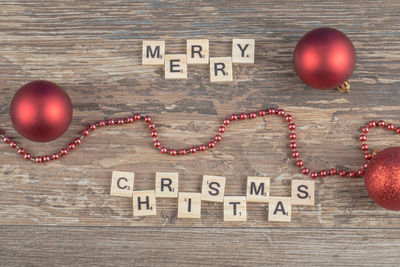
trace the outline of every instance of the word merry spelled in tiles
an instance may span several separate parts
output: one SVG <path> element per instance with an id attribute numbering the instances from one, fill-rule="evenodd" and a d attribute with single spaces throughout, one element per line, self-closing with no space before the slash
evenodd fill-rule
<path id="1" fill-rule="evenodd" d="M 232 46 L 232 57 L 209 57 L 209 39 L 192 39 L 187 41 L 186 54 L 165 54 L 165 41 L 152 41 L 148 40 L 143 41 L 142 54 L 142 65 L 164 65 L 165 79 L 187 79 L 187 64 L 210 64 L 210 82 L 224 82 L 233 80 L 233 63 L 254 63 L 255 43 L 255 39 L 233 39 Z"/>
<path id="2" fill-rule="evenodd" d="M 314 205 L 315 188 L 315 184 L 314 180 L 292 180 L 292 186 L 291 197 L 270 196 L 270 177 L 258 177 L 248 176 L 247 183 L 246 196 L 225 196 L 225 186 L 226 178 L 221 176 L 214 176 L 204 175 L 202 185 L 201 193 L 195 192 L 179 192 L 179 173 L 157 172 L 155 178 L 155 186 L 154 190 L 144 190 L 138 191 L 134 190 L 134 173 L 128 172 L 113 171 L 112 176 L 110 195 L 115 196 L 132 198 L 134 216 L 141 216 L 156 215 L 156 198 L 177 198 L 178 202 L 178 218 L 201 218 L 201 207 L 202 201 L 215 202 L 223 203 L 224 221 L 247 221 L 247 215 L 246 207 L 248 202 L 268 203 L 268 221 L 290 222 L 292 205 Z"/>

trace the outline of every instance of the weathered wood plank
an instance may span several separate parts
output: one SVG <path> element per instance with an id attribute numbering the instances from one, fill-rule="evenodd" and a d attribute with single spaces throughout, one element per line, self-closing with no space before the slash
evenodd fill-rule
<path id="1" fill-rule="evenodd" d="M 378 6 L 374 1 L 336 2 L 283 2 L 246 1 L 228 5 L 224 2 L 173 2 L 88 1 L 71 4 L 67 1 L 58 1 L 56 5 L 41 1 L 10 1 L 1 3 L 0 14 L 0 119 L 2 128 L 26 148 L 48 154 L 64 145 L 88 123 L 98 119 L 123 116 L 136 112 L 150 113 L 158 125 L 162 141 L 169 145 L 185 146 L 207 142 L 215 133 L 220 122 L 231 112 L 258 109 L 270 105 L 283 107 L 295 116 L 298 127 L 299 150 L 307 165 L 313 168 L 345 167 L 358 168 L 363 164 L 357 143 L 358 129 L 362 123 L 371 119 L 382 118 L 398 122 L 398 100 L 399 72 L 398 41 L 400 3 L 392 1 L 382 1 Z M 285 127 L 282 122 L 266 118 L 230 126 L 222 144 L 213 151 L 199 155 L 172 159 L 159 154 L 151 148 L 151 140 L 143 125 L 101 130 L 86 139 L 84 144 L 66 159 L 46 166 L 32 166 L 2 146 L 0 156 L 0 224 L 121 225 L 232 225 L 222 222 L 222 207 L 212 204 L 204 205 L 202 219 L 197 221 L 176 221 L 177 204 L 170 200 L 160 200 L 159 216 L 140 220 L 132 218 L 130 201 L 108 196 L 112 170 L 132 171 L 137 174 L 138 189 L 152 189 L 156 171 L 178 172 L 182 176 L 180 190 L 200 192 L 202 174 L 227 176 L 227 195 L 245 195 L 245 179 L 249 175 L 272 176 L 271 186 L 273 194 L 290 195 L 290 179 L 299 173 L 288 153 Z M 321 25 L 331 25 L 347 33 L 356 46 L 358 65 L 352 77 L 352 92 L 346 95 L 333 91 L 321 91 L 310 89 L 299 81 L 292 68 L 292 53 L 297 40 L 308 30 Z M 74 107 L 74 118 L 70 129 L 59 139 L 43 146 L 23 139 L 12 129 L 8 109 L 13 94 L 24 82 L 43 77 L 60 83 L 70 94 Z M 210 38 L 210 56 L 229 56 L 232 38 L 256 38 L 256 61 L 254 65 L 235 66 L 234 83 L 221 85 L 209 83 L 208 66 L 191 66 L 188 81 L 164 81 L 161 66 L 141 66 L 141 39 L 166 39 L 166 53 L 183 53 L 187 38 Z M 317 203 L 315 207 L 294 209 L 292 226 L 400 227 L 400 217 L 373 204 L 366 194 L 361 180 L 352 181 L 335 178 L 317 182 Z M 249 208 L 249 219 L 246 225 L 261 226 L 268 225 L 263 205 L 252 204 Z M 373 148 L 396 144 L 396 137 L 372 133 L 370 144 Z"/>
<path id="2" fill-rule="evenodd" d="M 399 229 L 388 230 L 384 232 L 379 229 L 314 229 L 266 228 L 242 229 L 200 228 L 194 229 L 180 228 L 140 228 L 100 227 L 96 228 L 76 227 L 12 227 L 8 228 L 0 227 L 0 234 L 3 238 L 0 244 L 0 259 L 3 265 L 33 265 L 37 266 L 50 265 L 68 265 L 137 266 L 187 266 L 191 265 L 214 266 L 278 266 L 291 266 L 295 265 L 318 266 L 324 265 L 335 266 L 373 265 L 378 266 L 397 266 L 400 259 L 400 238 Z"/>
<path id="3" fill-rule="evenodd" d="M 222 206 L 214 203 L 204 203 L 202 220 L 188 221 L 176 220 L 177 208 L 177 201 L 169 199 L 158 199 L 159 216 L 143 219 L 133 218 L 130 199 L 109 196 L 112 170 L 130 171 L 136 174 L 135 185 L 137 189 L 154 189 L 155 171 L 179 172 L 180 176 L 180 192 L 200 192 L 203 174 L 227 176 L 226 195 L 245 195 L 247 175 L 271 175 L 271 194 L 279 196 L 290 196 L 290 180 L 295 177 L 299 177 L 293 160 L 289 158 L 286 146 L 286 134 L 277 133 L 276 129 L 282 129 L 284 124 L 276 121 L 267 122 L 259 121 L 242 122 L 242 125 L 257 127 L 247 129 L 238 125 L 232 126 L 231 132 L 225 134 L 225 142 L 214 151 L 184 158 L 169 158 L 151 150 L 151 140 L 141 142 L 145 135 L 142 126 L 128 126 L 120 130 L 104 129 L 87 138 L 85 144 L 64 160 L 46 165 L 32 167 L 7 151 L 2 155 L 5 161 L 2 166 L 0 183 L 1 223 L 7 224 L 143 225 L 165 224 L 184 225 L 211 225 L 218 224 L 231 225 L 223 222 Z M 294 207 L 292 226 L 316 226 L 399 227 L 400 219 L 397 213 L 384 210 L 374 204 L 369 198 L 364 188 L 362 180 L 350 180 L 336 177 L 316 182 L 316 207 Z M 320 138 L 321 132 L 325 132 L 325 136 L 330 134 L 324 129 L 319 129 L 313 122 L 315 128 L 299 129 L 300 150 L 313 166 L 347 166 L 355 168 L 362 164 L 361 156 L 354 144 L 356 134 L 337 132 L 331 134 L 343 139 L 343 143 L 336 146 L 341 148 L 352 147 L 345 155 L 333 154 L 331 145 L 322 145 L 313 139 Z M 269 225 L 266 219 L 266 205 L 251 203 L 249 207 L 248 225 L 259 226 Z M 191 140 L 201 140 L 204 135 L 210 135 L 216 127 L 200 125 L 200 120 L 195 122 L 199 127 L 208 128 L 202 133 L 192 133 Z M 166 129 L 168 142 L 172 143 L 185 138 L 186 130 L 178 130 L 179 134 L 172 136 L 174 130 Z M 177 128 L 186 127 L 183 119 L 174 123 Z M 329 155 L 319 155 L 318 150 L 332 151 Z M 100 146 L 105 147 L 107 153 L 102 153 L 96 149 Z M 260 138 L 253 143 L 251 136 L 257 136 Z M 246 140 L 241 139 L 243 135 L 247 135 Z M 118 140 L 110 141 L 116 135 Z M 13 164 L 7 162 L 11 157 Z M 316 116 L 309 112 L 310 117 Z M 139 144 L 131 146 L 125 144 Z"/>
<path id="4" fill-rule="evenodd" d="M 359 168 L 363 164 L 358 139 L 360 125 L 372 119 L 384 119 L 399 124 L 400 16 L 400 1 L 259 1 L 68 1 L 20 0 L 0 2 L 0 127 L 27 149 L 42 153 L 51 153 L 67 143 L 89 122 L 110 117 L 117 118 L 138 112 L 151 114 L 158 127 L 161 141 L 169 146 L 186 146 L 208 142 L 224 118 L 232 112 L 251 111 L 272 105 L 284 108 L 294 116 L 297 124 L 299 150 L 304 161 L 312 168 Z M 141 190 L 154 189 L 155 172 L 179 172 L 180 192 L 200 192 L 203 174 L 226 176 L 226 195 L 246 195 L 246 176 L 271 176 L 271 195 L 290 196 L 290 180 L 298 176 L 298 169 L 289 154 L 286 125 L 275 118 L 264 118 L 231 125 L 223 136 L 224 140 L 215 150 L 183 158 L 171 158 L 161 155 L 152 149 L 146 127 L 138 124 L 97 131 L 66 159 L 46 165 L 36 166 L 24 161 L 5 146 L 0 146 L 0 226 L 0 258 L 3 265 L 34 264 L 38 265 L 102 263 L 106 265 L 205 264 L 248 265 L 341 264 L 395 265 L 399 261 L 400 217 L 397 213 L 384 210 L 373 203 L 364 189 L 362 180 L 327 178 L 316 182 L 316 206 L 292 207 L 292 221 L 288 223 L 267 222 L 267 204 L 249 203 L 247 207 L 247 222 L 223 222 L 223 203 L 203 203 L 201 219 L 177 219 L 177 199 L 157 199 L 157 217 L 132 218 L 132 200 L 109 196 L 112 170 L 135 172 L 135 186 Z M 334 91 L 320 91 L 309 88 L 297 78 L 292 65 L 292 54 L 297 41 L 305 32 L 320 26 L 332 26 L 346 33 L 355 45 L 358 62 L 352 78 L 352 93 L 344 95 Z M 69 94 L 74 106 L 74 119 L 68 131 L 58 140 L 43 145 L 24 140 L 13 129 L 9 117 L 9 105 L 16 90 L 25 83 L 37 79 L 47 79 L 61 84 Z M 166 53 L 186 53 L 186 39 L 209 39 L 210 57 L 230 56 L 233 38 L 251 38 L 256 40 L 255 65 L 234 65 L 233 83 L 210 84 L 208 65 L 189 65 L 187 80 L 165 80 L 162 66 L 141 66 L 142 39 L 166 40 Z M 370 148 L 382 148 L 397 144 L 397 137 L 378 129 L 369 136 Z M 77 227 L 41 227 L 44 225 L 73 226 Z"/>

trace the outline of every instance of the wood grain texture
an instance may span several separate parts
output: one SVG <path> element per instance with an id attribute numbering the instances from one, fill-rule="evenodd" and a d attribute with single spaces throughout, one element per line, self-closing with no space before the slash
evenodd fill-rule
<path id="1" fill-rule="evenodd" d="M 116 118 L 138 112 L 151 114 L 158 127 L 162 142 L 169 146 L 186 146 L 208 142 L 223 119 L 232 112 L 250 111 L 269 106 L 284 108 L 296 118 L 299 150 L 308 167 L 321 169 L 333 167 L 357 170 L 363 163 L 358 141 L 359 129 L 364 122 L 381 118 L 399 124 L 399 84 L 400 1 L 316 1 L 116 1 L 74 1 L 14 0 L 0 2 L 0 127 L 25 148 L 39 153 L 51 153 L 66 144 L 85 126 L 92 121 L 111 117 Z M 177 200 L 157 199 L 157 216 L 133 217 L 131 199 L 109 196 L 112 170 L 135 172 L 135 185 L 138 190 L 154 189 L 155 172 L 179 172 L 180 192 L 200 192 L 203 174 L 227 177 L 225 195 L 245 195 L 247 176 L 271 176 L 271 196 L 290 196 L 291 179 L 299 176 L 295 162 L 290 158 L 285 124 L 274 117 L 230 125 L 222 143 L 213 151 L 182 158 L 168 158 L 152 149 L 148 132 L 142 124 L 99 130 L 85 140 L 84 144 L 65 159 L 46 165 L 36 166 L 24 161 L 3 144 L 0 149 L 0 260 L 6 265 L 97 264 L 123 264 L 152 265 L 163 261 L 167 264 L 218 264 L 263 265 L 270 258 L 272 264 L 364 264 L 395 265 L 399 260 L 400 214 L 384 210 L 373 203 L 365 191 L 362 179 L 327 178 L 316 182 L 316 206 L 292 207 L 292 221 L 288 223 L 267 222 L 266 204 L 248 203 L 246 222 L 224 222 L 222 203 L 203 203 L 201 219 L 177 219 Z M 341 94 L 336 91 L 320 91 L 309 88 L 300 81 L 293 70 L 292 55 L 297 41 L 306 32 L 319 26 L 331 26 L 345 32 L 354 43 L 357 55 L 357 66 L 351 78 L 351 94 Z M 9 105 L 14 94 L 24 83 L 38 79 L 47 79 L 60 84 L 69 94 L 74 106 L 73 122 L 67 132 L 58 140 L 44 144 L 29 142 L 16 133 L 9 119 Z M 233 38 L 256 39 L 255 64 L 234 66 L 233 83 L 210 83 L 208 65 L 188 66 L 188 80 L 165 80 L 162 66 L 141 66 L 142 39 L 166 40 L 166 53 L 186 53 L 186 39 L 209 39 L 210 57 L 230 56 Z M 397 144 L 397 137 L 377 129 L 369 137 L 370 148 L 382 148 Z M 211 243 L 215 249 L 209 255 L 205 251 Z M 226 254 L 234 249 L 240 256 Z M 52 257 L 50 251 L 61 257 Z"/>
<path id="2" fill-rule="evenodd" d="M 380 266 L 384 265 L 398 266 L 398 251 L 400 236 L 399 231 L 390 228 L 384 232 L 379 229 L 332 229 L 280 228 L 164 228 L 152 227 L 148 228 L 124 227 L 14 227 L 0 227 L 0 235 L 5 238 L 0 244 L 0 256 L 3 265 L 45 265 L 86 266 L 98 263 L 105 266 L 194 266 L 236 266 L 240 265 L 253 266 L 295 266 L 299 265 L 308 266 L 335 265 L 347 266 L 362 265 Z"/>

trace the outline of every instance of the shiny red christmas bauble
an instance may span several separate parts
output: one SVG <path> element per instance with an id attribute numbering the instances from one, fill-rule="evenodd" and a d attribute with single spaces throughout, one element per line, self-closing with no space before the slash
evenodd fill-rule
<path id="1" fill-rule="evenodd" d="M 318 28 L 306 33 L 298 42 L 294 54 L 294 66 L 297 73 L 303 82 L 312 87 L 318 89 L 333 89 L 346 82 L 351 75 L 354 69 L 356 61 L 356 57 L 354 47 L 351 41 L 344 33 L 332 28 Z"/>
<path id="2" fill-rule="evenodd" d="M 21 135 L 30 140 L 40 142 L 46 142 L 51 141 L 61 136 L 67 129 L 71 123 L 73 111 L 70 99 L 66 92 L 58 85 L 48 81 L 42 81 L 40 80 L 31 82 L 21 87 L 13 97 L 10 108 L 10 113 L 12 122 L 15 128 Z"/>
<path id="3" fill-rule="evenodd" d="M 400 147 L 390 147 L 392 148 L 387 148 L 376 154 L 369 163 L 365 173 L 365 186 L 370 196 L 376 203 L 385 208 L 391 210 L 400 210 Z"/>

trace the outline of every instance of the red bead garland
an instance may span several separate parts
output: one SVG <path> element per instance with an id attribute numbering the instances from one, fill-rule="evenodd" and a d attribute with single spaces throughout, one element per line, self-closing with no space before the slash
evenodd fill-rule
<path id="1" fill-rule="evenodd" d="M 51 155 L 39 156 L 33 156 L 7 136 L 6 137 L 0 129 L 0 136 L 4 142 L 14 149 L 26 159 L 38 163 L 44 163 L 64 157 L 68 155 L 70 151 L 74 150 L 77 146 L 81 145 L 83 139 L 99 128 L 107 126 L 121 125 L 133 123 L 140 120 L 144 121 L 150 131 L 150 136 L 154 138 L 153 147 L 157 149 L 163 154 L 174 156 L 182 156 L 206 151 L 208 149 L 213 149 L 218 143 L 222 141 L 222 136 L 226 131 L 226 127 L 237 120 L 255 119 L 259 117 L 271 116 L 276 115 L 283 118 L 288 123 L 289 137 L 289 148 L 291 149 L 292 157 L 296 160 L 296 164 L 304 175 L 309 175 L 314 179 L 321 177 L 340 175 L 338 176 L 353 178 L 363 176 L 370 160 L 374 155 L 369 152 L 369 147 L 366 143 L 367 135 L 372 128 L 385 128 L 390 131 L 400 134 L 400 127 L 396 127 L 391 123 L 387 123 L 383 120 L 377 121 L 369 121 L 362 129 L 359 138 L 360 142 L 362 143 L 360 147 L 366 161 L 361 169 L 353 171 L 338 170 L 334 168 L 328 170 L 312 171 L 304 165 L 304 161 L 300 159 L 300 155 L 296 141 L 296 125 L 293 121 L 293 115 L 287 114 L 284 109 L 270 108 L 248 113 L 244 112 L 239 115 L 235 114 L 231 114 L 228 118 L 224 119 L 222 125 L 218 127 L 218 132 L 210 142 L 188 148 L 175 149 L 166 147 L 157 139 L 158 135 L 155 124 L 150 116 L 138 114 L 125 118 L 102 120 L 95 123 L 91 124 L 85 129 L 81 131 L 81 136 L 76 138 L 69 144 L 58 152 Z"/>

